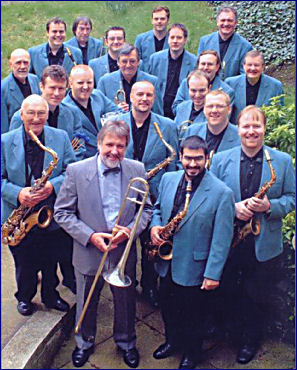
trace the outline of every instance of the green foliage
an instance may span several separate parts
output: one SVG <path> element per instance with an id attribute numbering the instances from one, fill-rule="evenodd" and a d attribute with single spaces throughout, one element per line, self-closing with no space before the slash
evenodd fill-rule
<path id="1" fill-rule="evenodd" d="M 278 65 L 295 60 L 295 1 L 212 1 L 208 2 L 214 6 L 234 6 L 238 12 L 238 32 L 251 42 L 254 48 L 264 53 L 265 61 L 269 64 Z"/>

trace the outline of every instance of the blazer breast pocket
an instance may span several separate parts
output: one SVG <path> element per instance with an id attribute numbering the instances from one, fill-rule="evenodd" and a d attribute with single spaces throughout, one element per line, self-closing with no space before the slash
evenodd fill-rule
<path id="1" fill-rule="evenodd" d="M 207 250 L 194 250 L 193 253 L 193 257 L 195 261 L 204 260 L 206 260 L 208 257 L 209 251 Z"/>

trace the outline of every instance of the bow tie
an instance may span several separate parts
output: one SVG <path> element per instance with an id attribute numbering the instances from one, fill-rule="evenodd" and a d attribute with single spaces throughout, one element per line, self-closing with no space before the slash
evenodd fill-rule
<path id="1" fill-rule="evenodd" d="M 107 175 L 109 173 L 118 173 L 120 172 L 120 168 L 118 167 L 114 167 L 116 168 L 110 168 L 104 169 L 103 174 L 103 175 Z"/>

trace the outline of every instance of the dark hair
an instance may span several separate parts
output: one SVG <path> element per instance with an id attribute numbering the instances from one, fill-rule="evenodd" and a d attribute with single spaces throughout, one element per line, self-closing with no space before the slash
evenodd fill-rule
<path id="1" fill-rule="evenodd" d="M 139 51 L 137 47 L 131 44 L 127 44 L 127 43 L 120 48 L 117 59 L 119 62 L 120 57 L 124 55 L 128 55 L 133 51 L 135 50 L 136 52 L 138 61 L 140 60 Z"/>
<path id="2" fill-rule="evenodd" d="M 170 11 L 168 7 L 166 6 L 158 6 L 154 8 L 152 12 L 152 17 L 154 13 L 163 11 L 163 9 L 166 13 L 167 18 L 170 19 Z"/>
<path id="3" fill-rule="evenodd" d="M 181 141 L 180 148 L 180 153 L 183 154 L 184 148 L 185 148 L 193 150 L 203 149 L 205 155 L 209 154 L 208 153 L 208 147 L 206 142 L 204 139 L 197 135 L 192 135 L 185 138 Z"/>
<path id="4" fill-rule="evenodd" d="M 66 88 L 68 85 L 68 76 L 63 66 L 57 65 L 51 65 L 44 68 L 42 74 L 41 79 L 40 83 L 41 82 L 43 86 L 45 85 L 45 81 L 47 77 L 51 78 L 52 80 L 62 82 L 66 81 Z"/>
<path id="5" fill-rule="evenodd" d="M 169 34 L 170 32 L 173 28 L 178 28 L 182 30 L 184 34 L 184 37 L 187 38 L 188 34 L 188 33 L 187 29 L 185 25 L 180 23 L 176 23 L 172 24 L 168 31 Z"/>
<path id="6" fill-rule="evenodd" d="M 86 16 L 80 16 L 76 18 L 73 24 L 72 29 L 73 34 L 76 35 L 76 31 L 79 23 L 82 22 L 85 24 L 89 24 L 92 31 L 92 22 L 90 18 Z"/>
<path id="7" fill-rule="evenodd" d="M 203 71 L 196 69 L 194 71 L 190 72 L 188 76 L 187 77 L 187 85 L 189 88 L 189 81 L 191 77 L 196 76 L 194 77 L 199 78 L 201 77 L 206 79 L 208 83 L 208 88 L 210 85 L 210 79 L 208 75 Z"/>
<path id="8" fill-rule="evenodd" d="M 235 15 L 235 19 L 237 22 L 238 17 L 236 9 L 234 7 L 229 7 L 227 6 L 219 8 L 217 14 L 217 19 L 219 15 L 223 12 L 231 12 Z"/>
<path id="9" fill-rule="evenodd" d="M 217 64 L 219 64 L 219 68 L 216 74 L 217 75 L 218 75 L 221 67 L 221 60 L 219 55 L 217 51 L 210 49 L 202 51 L 198 58 L 197 63 L 197 68 L 198 68 L 200 60 L 200 57 L 204 55 L 214 55 L 217 59 Z"/>
<path id="10" fill-rule="evenodd" d="M 51 23 L 56 24 L 60 24 L 60 23 L 64 24 L 65 28 L 65 32 L 66 30 L 66 25 L 65 21 L 64 21 L 59 17 L 55 17 L 51 19 L 46 23 L 46 31 L 49 32 L 50 25 Z"/>
<path id="11" fill-rule="evenodd" d="M 106 31 L 105 33 L 105 37 L 107 40 L 109 31 L 122 31 L 123 33 L 124 39 L 126 38 L 126 34 L 124 29 L 123 27 L 115 26 L 111 26 L 113 27 L 109 27 Z"/>
<path id="12" fill-rule="evenodd" d="M 125 137 L 126 139 L 126 147 L 128 146 L 130 139 L 130 131 L 128 123 L 122 120 L 108 120 L 100 130 L 97 136 L 97 141 L 98 143 L 102 143 L 105 136 L 110 133 L 119 137 Z"/>

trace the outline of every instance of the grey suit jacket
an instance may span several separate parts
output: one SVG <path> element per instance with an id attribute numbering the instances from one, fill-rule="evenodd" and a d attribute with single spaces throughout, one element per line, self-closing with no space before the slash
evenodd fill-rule
<path id="1" fill-rule="evenodd" d="M 102 252 L 93 245 L 89 243 L 89 239 L 92 233 L 97 232 L 110 232 L 107 227 L 102 205 L 98 174 L 97 163 L 98 153 L 90 158 L 77 162 L 72 166 L 68 166 L 65 179 L 60 189 L 55 205 L 55 209 L 54 218 L 59 225 L 72 236 L 74 240 L 73 249 L 73 266 L 83 274 L 95 275 L 101 259 Z M 124 159 L 121 163 L 122 172 L 121 193 L 121 200 L 123 200 L 128 184 L 129 180 L 135 177 L 145 177 L 145 170 L 142 163 L 128 159 Z M 136 215 L 136 204 L 132 202 L 127 202 L 127 206 L 124 211 L 119 224 L 123 226 L 130 226 L 134 224 Z M 136 231 L 135 238 L 145 229 L 152 215 L 152 206 L 148 198 L 146 204 Z M 137 197 L 136 191 L 130 193 L 131 197 Z M 124 248 L 125 242 L 117 248 Z M 109 254 L 111 260 L 112 258 L 112 250 Z"/>

